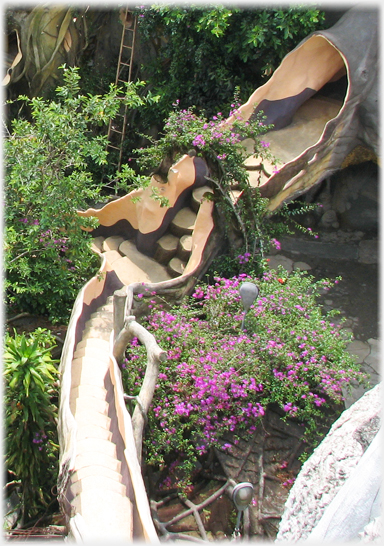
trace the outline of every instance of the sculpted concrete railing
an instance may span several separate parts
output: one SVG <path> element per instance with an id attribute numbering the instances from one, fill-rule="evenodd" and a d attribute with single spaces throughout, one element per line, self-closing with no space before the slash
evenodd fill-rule
<path id="1" fill-rule="evenodd" d="M 204 186 L 205 164 L 199 159 L 185 155 L 173 168 L 168 183 L 161 186 L 170 202 L 171 207 L 161 207 L 151 196 L 151 190 L 136 191 L 97 210 L 93 209 L 78 213 L 83 216 L 96 216 L 101 224 L 94 234 L 94 250 L 100 254 L 101 266 L 99 273 L 82 288 L 74 305 L 60 362 L 61 390 L 58 426 L 60 445 L 59 501 L 67 520 L 69 534 L 77 541 L 107 539 L 158 541 L 140 469 L 142 436 L 146 413 L 149 408 L 157 377 L 159 364 L 167 356 L 157 345 L 155 339 L 135 320 L 146 308 L 145 300 L 159 296 L 176 301 L 193 288 L 197 278 L 215 254 L 212 244 L 214 240 L 213 203 L 200 197 L 210 188 Z M 148 349 L 148 368 L 132 419 L 127 411 L 118 362 L 122 357 L 127 343 L 136 335 Z"/>

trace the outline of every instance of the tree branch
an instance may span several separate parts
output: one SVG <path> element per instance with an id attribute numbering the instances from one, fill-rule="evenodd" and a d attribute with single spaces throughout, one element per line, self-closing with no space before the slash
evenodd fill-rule
<path id="1" fill-rule="evenodd" d="M 243 234 L 246 250 L 246 252 L 249 252 L 249 248 L 248 239 L 245 226 L 241 217 L 238 213 L 235 206 L 233 202 L 224 190 L 219 182 L 206 176 L 205 179 L 213 183 L 219 190 L 221 194 L 224 199 L 230 206 L 238 222 L 240 227 Z"/>
<path id="2" fill-rule="evenodd" d="M 136 406 L 132 416 L 132 424 L 138 460 L 141 463 L 143 432 L 147 416 L 152 400 L 159 372 L 159 364 L 167 359 L 167 353 L 159 347 L 154 336 L 135 320 L 135 316 L 128 316 L 125 321 L 124 326 L 117 338 L 114 344 L 113 354 L 117 361 L 121 360 L 122 356 L 129 341 L 135 337 L 146 347 L 147 355 L 147 363 L 146 370 L 138 398 L 140 403 Z"/>

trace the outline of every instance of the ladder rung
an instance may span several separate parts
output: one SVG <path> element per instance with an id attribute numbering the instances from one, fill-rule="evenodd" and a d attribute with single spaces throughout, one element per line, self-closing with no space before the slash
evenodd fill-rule
<path id="1" fill-rule="evenodd" d="M 120 65 L 123 65 L 129 67 L 130 65 L 130 63 L 126 63 L 122 61 L 120 61 Z"/>
<path id="2" fill-rule="evenodd" d="M 119 134 L 123 134 L 123 132 L 119 130 L 112 128 L 109 130 Z"/>
<path id="3" fill-rule="evenodd" d="M 132 46 L 128 46 L 123 44 L 122 47 L 128 49 L 132 49 Z"/>
<path id="4" fill-rule="evenodd" d="M 115 146 L 111 144 L 109 144 L 106 146 L 117 150 L 120 151 L 120 148 Z"/>

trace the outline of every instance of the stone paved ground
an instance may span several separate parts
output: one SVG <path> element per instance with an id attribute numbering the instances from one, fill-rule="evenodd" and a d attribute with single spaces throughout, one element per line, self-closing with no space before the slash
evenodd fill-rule
<path id="1" fill-rule="evenodd" d="M 306 270 L 317 279 L 342 277 L 342 281 L 321 297 L 325 310 L 336 309 L 340 310 L 341 316 L 347 319 L 344 327 L 353 333 L 354 340 L 348 345 L 348 350 L 356 356 L 364 371 L 369 374 L 371 387 L 375 386 L 380 380 L 379 337 L 379 293 L 378 242 L 376 238 L 369 238 L 361 231 L 345 232 L 340 230 L 320 232 L 318 238 L 299 236 L 287 236 L 280 239 L 281 249 L 269 256 L 269 266 L 275 269 L 279 263 L 289 271 L 295 268 Z M 350 395 L 346 395 L 346 408 L 362 396 L 368 388 L 356 387 Z"/>

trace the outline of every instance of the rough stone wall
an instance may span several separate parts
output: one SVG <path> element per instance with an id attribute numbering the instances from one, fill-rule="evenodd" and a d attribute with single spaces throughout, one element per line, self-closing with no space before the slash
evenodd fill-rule
<path id="1" fill-rule="evenodd" d="M 285 510 L 279 527 L 279 531 L 275 542 L 295 542 L 307 539 L 322 517 L 326 509 L 350 476 L 379 430 L 381 419 L 381 382 L 375 387 L 370 390 L 341 415 L 331 428 L 329 433 L 304 464 L 291 490 L 285 506 Z M 379 523 L 375 524 L 376 533 Z M 361 540 L 365 539 L 360 535 Z"/>

